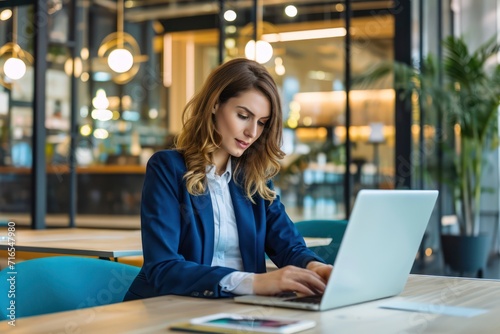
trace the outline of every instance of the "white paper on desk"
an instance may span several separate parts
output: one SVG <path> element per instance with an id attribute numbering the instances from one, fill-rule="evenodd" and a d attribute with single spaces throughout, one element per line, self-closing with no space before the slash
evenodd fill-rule
<path id="1" fill-rule="evenodd" d="M 382 304 L 378 307 L 382 308 L 416 312 L 431 313 L 438 314 L 461 317 L 472 317 L 483 314 L 488 312 L 488 310 L 476 308 L 460 307 L 455 306 L 451 306 L 440 304 L 420 303 L 398 300 L 393 300 Z"/>

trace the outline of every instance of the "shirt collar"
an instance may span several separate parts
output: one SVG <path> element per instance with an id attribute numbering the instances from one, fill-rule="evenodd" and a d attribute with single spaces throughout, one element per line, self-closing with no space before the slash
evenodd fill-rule
<path id="1" fill-rule="evenodd" d="M 220 177 L 226 180 L 227 184 L 231 180 L 232 172 L 232 167 L 231 158 L 230 156 L 227 162 L 226 167 L 226 168 L 224 172 Z M 216 179 L 214 178 L 218 175 L 215 174 L 216 169 L 216 165 L 211 165 L 206 167 L 206 175 L 211 179 Z"/>

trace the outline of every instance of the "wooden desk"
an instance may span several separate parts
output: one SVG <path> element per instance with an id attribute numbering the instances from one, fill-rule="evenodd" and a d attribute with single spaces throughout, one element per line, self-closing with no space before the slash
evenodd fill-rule
<path id="1" fill-rule="evenodd" d="M 50 253 L 87 256 L 95 256 L 103 258 L 117 258 L 127 256 L 131 256 L 142 255 L 142 250 L 141 235 L 139 230 L 116 230 L 73 228 L 63 228 L 59 229 L 29 230 L 17 230 L 16 233 L 15 247 L 16 251 L 42 253 Z M 6 240 L 0 240 L 0 250 L 7 250 L 8 246 Z"/>
<path id="2" fill-rule="evenodd" d="M 59 229 L 29 230 L 20 230 L 16 231 L 16 251 L 20 251 L 40 253 L 50 253 L 87 256 L 95 256 L 103 258 L 115 258 L 142 255 L 142 247 L 141 234 L 139 230 L 128 231 L 126 230 L 116 230 L 73 228 L 63 228 Z M 306 243 L 309 247 L 327 245 L 331 242 L 332 238 L 305 238 Z M 0 239 L 0 250 L 8 250 L 7 240 Z"/>
<path id="3" fill-rule="evenodd" d="M 17 333 L 63 333 L 67 332 L 90 333 L 165 333 L 170 324 L 192 318 L 219 312 L 230 312 L 254 315 L 278 316 L 316 320 L 317 327 L 302 333 L 385 333 L 500 333 L 500 302 L 500 282 L 496 281 L 430 276 L 411 276 L 403 293 L 397 297 L 321 312 L 317 312 L 238 304 L 229 299 L 213 300 L 174 296 L 166 296 L 136 301 L 27 318 L 17 319 L 15 327 L 9 326 L 7 321 L 0 322 L 0 332 Z M 452 306 L 480 308 L 489 312 L 469 318 L 428 313 L 411 312 L 379 308 L 379 306 L 392 299 L 400 299 L 413 302 Z"/>

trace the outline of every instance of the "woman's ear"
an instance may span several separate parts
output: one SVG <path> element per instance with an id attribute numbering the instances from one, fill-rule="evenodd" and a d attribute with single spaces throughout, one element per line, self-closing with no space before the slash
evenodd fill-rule
<path id="1" fill-rule="evenodd" d="M 215 114 L 215 113 L 218 108 L 218 102 L 214 107 L 212 111 L 213 114 Z"/>

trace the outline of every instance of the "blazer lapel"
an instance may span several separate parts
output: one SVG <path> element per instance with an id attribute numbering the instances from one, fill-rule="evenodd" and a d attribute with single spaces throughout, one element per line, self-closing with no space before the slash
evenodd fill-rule
<path id="1" fill-rule="evenodd" d="M 214 246 L 214 228 L 213 209 L 210 195 L 208 191 L 204 195 L 191 196 L 192 202 L 195 210 L 194 214 L 199 217 L 199 225 L 198 227 L 203 234 L 203 243 L 204 247 L 203 252 L 203 264 L 206 264 L 210 265 L 212 263 Z"/>

